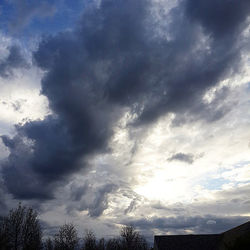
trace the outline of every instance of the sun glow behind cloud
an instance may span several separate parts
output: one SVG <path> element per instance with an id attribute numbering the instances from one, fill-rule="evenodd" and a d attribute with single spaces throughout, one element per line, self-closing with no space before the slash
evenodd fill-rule
<path id="1" fill-rule="evenodd" d="M 159 200 L 172 203 L 179 202 L 191 202 L 198 198 L 212 198 L 215 190 L 224 190 L 239 182 L 248 183 L 250 180 L 247 162 L 249 161 L 249 143 L 250 133 L 246 133 L 246 127 L 248 123 L 244 125 L 245 116 L 248 105 L 247 101 L 250 95 L 247 82 L 245 82 L 248 76 L 245 76 L 241 83 L 234 87 L 239 94 L 245 97 L 237 101 L 237 107 L 215 125 L 196 122 L 180 127 L 172 127 L 171 122 L 175 116 L 168 116 L 159 120 L 157 124 L 144 132 L 144 137 L 137 141 L 136 151 L 131 162 L 131 166 L 134 170 L 136 182 L 134 189 L 137 193 L 151 200 Z M 193 153 L 196 157 L 193 164 L 179 161 L 168 161 L 169 156 L 176 152 Z M 126 134 L 125 130 L 121 130 L 117 133 L 122 135 Z M 120 138 L 123 143 L 128 142 L 128 137 L 124 141 Z M 229 80 L 228 85 L 234 84 Z M 237 98 L 237 96 L 232 96 L 232 98 Z"/>

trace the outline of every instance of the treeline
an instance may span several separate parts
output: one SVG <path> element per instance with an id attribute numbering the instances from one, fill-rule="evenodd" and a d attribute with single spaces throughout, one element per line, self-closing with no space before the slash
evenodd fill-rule
<path id="1" fill-rule="evenodd" d="M 136 231 L 134 227 L 130 226 L 126 226 L 121 229 L 120 236 L 110 239 L 97 239 L 95 235 L 92 231 L 86 231 L 83 238 L 79 238 L 76 227 L 72 224 L 65 224 L 59 228 L 58 232 L 52 237 L 48 238 L 44 238 L 41 226 L 39 221 L 37 212 L 31 208 L 20 205 L 15 209 L 10 210 L 8 215 L 2 219 L 0 226 L 0 250 L 149 250 L 150 248 L 145 238 Z"/>

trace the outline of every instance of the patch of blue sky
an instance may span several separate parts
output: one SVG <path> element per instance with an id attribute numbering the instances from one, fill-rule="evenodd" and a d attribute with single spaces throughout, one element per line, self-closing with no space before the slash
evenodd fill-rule
<path id="1" fill-rule="evenodd" d="M 234 168 L 241 168 L 242 167 L 250 164 L 250 161 L 242 161 L 238 162 L 238 163 L 234 165 Z"/>
<path id="2" fill-rule="evenodd" d="M 230 169 L 226 168 L 220 168 L 216 173 L 217 176 L 220 176 L 218 177 L 210 177 L 202 178 L 199 182 L 198 184 L 208 190 L 221 190 L 223 186 L 223 185 L 227 184 L 232 183 L 235 185 L 242 184 L 246 184 L 250 183 L 250 180 L 239 181 L 235 180 L 235 181 L 227 179 L 227 178 L 220 177 L 224 173 L 228 171 L 230 171 Z M 239 169 L 245 166 L 250 164 L 250 161 L 240 161 L 233 166 L 233 169 Z"/>
<path id="3" fill-rule="evenodd" d="M 208 190 L 221 190 L 223 186 L 223 185 L 231 183 L 230 182 L 230 181 L 224 178 L 206 178 L 208 179 L 203 179 L 200 184 L 202 187 Z"/>
<path id="4" fill-rule="evenodd" d="M 29 37 L 34 35 L 49 34 L 54 34 L 64 30 L 73 28 L 75 24 L 79 19 L 83 11 L 84 7 L 89 1 L 79 0 L 70 1 L 68 0 L 57 0 L 53 1 L 45 1 L 55 8 L 55 13 L 47 16 L 43 16 L 35 15 L 31 17 L 27 25 L 20 30 L 18 36 Z M 0 6 L 1 10 L 0 15 L 0 29 L 5 33 L 10 32 L 9 27 L 10 29 L 10 23 L 14 20 L 17 13 L 16 6 L 10 2 L 4 1 Z M 34 4 L 31 0 L 31 4 L 35 5 Z"/>
<path id="5" fill-rule="evenodd" d="M 2 1 L 0 4 L 0 29 L 4 31 L 7 31 L 8 27 L 9 20 L 10 20 L 14 13 L 14 6 L 5 1 Z"/>
<path id="6" fill-rule="evenodd" d="M 78 21 L 83 11 L 85 4 L 84 6 L 84 1 L 80 0 L 75 0 L 77 1 L 67 1 L 61 2 L 56 5 L 56 10 L 54 15 L 50 17 L 42 18 L 34 18 L 30 24 L 29 27 L 29 31 L 34 32 L 38 32 L 41 34 L 55 34 L 61 31 L 72 29 L 76 26 L 75 25 Z"/>
<path id="7" fill-rule="evenodd" d="M 243 167 L 247 165 L 250 165 L 250 161 L 248 160 L 243 160 L 245 161 L 240 161 L 234 164 L 235 165 L 230 165 L 227 167 L 222 167 L 216 171 L 216 174 L 220 175 L 227 171 L 230 171 L 232 169 L 238 169 Z"/>
<path id="8" fill-rule="evenodd" d="M 51 17 L 47 17 L 42 19 L 40 18 L 33 18 L 33 19 L 28 26 L 24 28 L 22 32 L 22 36 L 27 37 L 29 37 L 33 35 L 53 35 L 57 33 L 65 30 L 70 29 L 74 26 L 75 21 L 73 17 L 69 16 L 68 16 L 63 12 L 61 12 Z"/>

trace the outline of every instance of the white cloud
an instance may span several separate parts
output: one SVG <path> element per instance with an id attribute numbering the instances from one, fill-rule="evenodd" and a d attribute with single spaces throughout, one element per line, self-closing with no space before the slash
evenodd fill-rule
<path id="1" fill-rule="evenodd" d="M 29 67 L 18 69 L 13 70 L 13 74 L 8 77 L 0 77 L 0 135 L 7 134 L 11 136 L 15 134 L 14 124 L 22 123 L 28 120 L 32 120 L 43 119 L 45 115 L 50 113 L 48 106 L 48 102 L 46 98 L 40 94 L 40 82 L 43 74 L 40 69 L 35 66 L 30 65 Z M 4 60 L 5 57 L 8 56 L 8 48 L 14 44 L 21 46 L 21 43 L 15 40 L 10 37 L 0 34 L 1 40 L 0 52 L 1 57 L 0 60 Z M 0 160 L 7 156 L 8 152 L 1 142 L 0 145 Z M 31 61 L 30 57 L 31 51 L 27 52 L 27 48 L 21 47 L 23 53 L 26 57 L 27 61 Z"/>
<path id="2" fill-rule="evenodd" d="M 171 122 L 176 117 L 172 114 L 162 118 L 156 123 L 146 128 L 141 128 L 128 126 L 129 122 L 134 119 L 129 110 L 124 110 L 124 117 L 116 124 L 114 136 L 110 142 L 111 151 L 101 155 L 97 155 L 87 163 L 93 168 L 89 172 L 85 170 L 72 177 L 71 182 L 58 188 L 55 200 L 44 203 L 41 218 L 49 223 L 56 225 L 72 221 L 81 228 L 92 228 L 99 236 L 118 233 L 121 221 L 126 218 L 136 218 L 160 216 L 165 217 L 183 215 L 183 216 L 212 214 L 220 216 L 226 215 L 231 216 L 242 215 L 249 216 L 249 189 L 250 177 L 249 166 L 250 158 L 249 149 L 250 133 L 249 129 L 250 121 L 250 96 L 249 83 L 250 79 L 249 60 L 249 54 L 244 54 L 241 73 L 234 77 L 226 79 L 218 86 L 208 90 L 204 98 L 207 102 L 213 101 L 220 90 L 224 87 L 230 88 L 230 94 L 222 101 L 222 105 L 228 105 L 233 109 L 220 120 L 213 123 L 206 123 L 199 121 L 194 121 L 184 124 L 180 127 L 173 127 Z M 15 70 L 12 78 L 0 78 L 0 134 L 14 134 L 13 125 L 28 119 L 34 120 L 43 118 L 49 111 L 47 99 L 40 94 L 40 83 L 42 76 L 42 72 L 32 65 L 29 69 Z M 92 203 L 95 198 L 95 190 L 105 184 L 110 183 L 119 186 L 119 190 L 113 190 L 107 197 L 108 206 L 99 219 L 89 218 L 87 208 L 77 210 L 79 204 L 71 199 L 70 186 L 74 185 L 78 187 L 87 183 L 91 184 L 92 190 L 86 203 Z M 172 155 L 179 152 L 194 155 L 194 162 L 188 165 L 183 162 L 166 160 Z M 0 51 L 4 58 L 7 46 L 13 42 L 10 38 L 2 37 Z M 0 158 L 5 157 L 8 151 L 0 144 Z M 209 225 L 216 224 L 216 219 L 205 222 Z M 170 9 L 175 5 L 175 1 L 169 1 Z M 159 9 L 154 9 L 156 16 Z M 115 225 L 112 229 L 111 224 Z"/>

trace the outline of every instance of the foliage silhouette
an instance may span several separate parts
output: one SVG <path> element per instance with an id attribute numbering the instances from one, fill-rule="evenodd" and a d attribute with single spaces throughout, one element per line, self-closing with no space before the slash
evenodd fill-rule
<path id="1" fill-rule="evenodd" d="M 33 208 L 28 208 L 19 204 L 19 206 L 15 209 L 10 210 L 9 214 L 3 220 L 1 227 L 0 233 L 1 245 L 1 249 L 7 249 L 20 250 L 18 249 L 27 250 L 34 250 L 34 249 L 38 250 L 42 248 L 42 233 L 40 224 L 38 218 L 37 212 L 32 209 Z"/>
<path id="2" fill-rule="evenodd" d="M 55 235 L 54 240 L 54 249 L 57 250 L 72 250 L 76 249 L 78 244 L 78 240 L 77 231 L 75 227 L 72 223 L 68 224 L 65 224 L 59 228 L 59 230 L 58 234 Z"/>
<path id="3" fill-rule="evenodd" d="M 106 240 L 102 238 L 98 240 L 93 231 L 86 230 L 85 234 L 81 242 L 78 237 L 78 233 L 76 227 L 71 223 L 62 225 L 58 230 L 53 239 L 45 235 L 42 243 L 42 232 L 40 223 L 38 219 L 38 214 L 33 208 L 24 206 L 20 203 L 16 209 L 10 210 L 9 214 L 0 221 L 0 250 L 74 250 L 78 249 L 85 250 L 148 250 L 149 248 L 147 243 L 143 236 L 140 235 L 133 226 L 125 226 L 121 229 L 120 236 Z"/>

